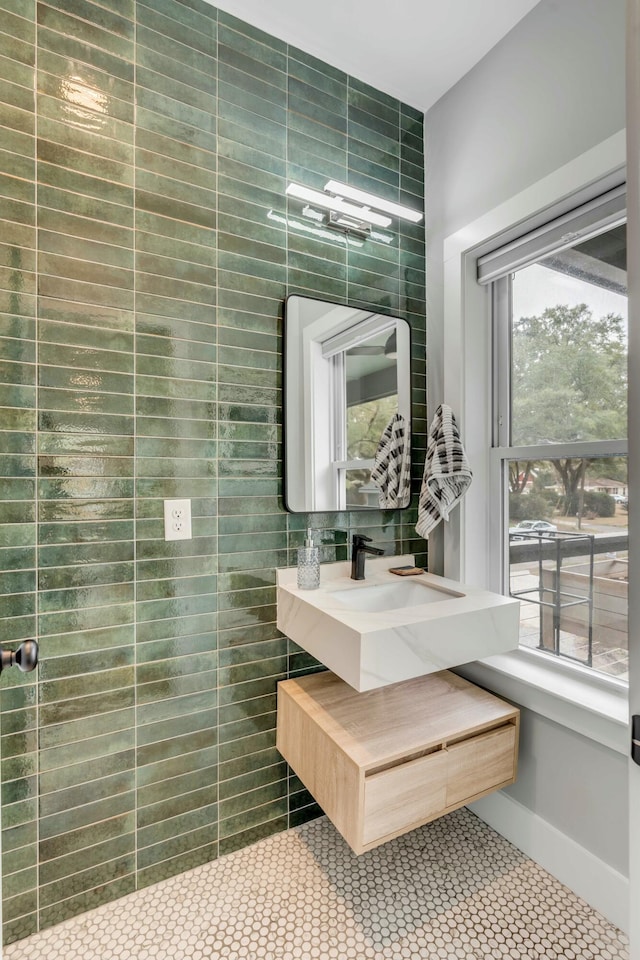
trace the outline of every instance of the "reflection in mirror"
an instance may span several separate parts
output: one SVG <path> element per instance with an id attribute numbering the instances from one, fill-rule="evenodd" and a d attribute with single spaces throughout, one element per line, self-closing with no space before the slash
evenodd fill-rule
<path id="1" fill-rule="evenodd" d="M 285 305 L 285 502 L 291 513 L 408 506 L 410 415 L 410 326 L 403 320 L 347 306 L 291 295 Z"/>

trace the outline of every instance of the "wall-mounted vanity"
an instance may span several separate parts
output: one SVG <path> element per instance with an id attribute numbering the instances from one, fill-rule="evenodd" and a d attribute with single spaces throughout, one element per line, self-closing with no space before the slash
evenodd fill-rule
<path id="1" fill-rule="evenodd" d="M 448 671 L 443 671 L 361 694 L 329 671 L 281 682 L 278 686 L 277 748 L 355 852 L 359 854 L 513 782 L 516 778 L 519 710 Z"/>
<path id="2" fill-rule="evenodd" d="M 511 649 L 518 641 L 519 601 L 427 574 L 406 578 L 390 574 L 389 567 L 414 564 L 411 556 L 369 559 L 366 581 L 352 581 L 348 562 L 322 565 L 320 589 L 299 590 L 294 568 L 278 570 L 278 627 L 332 670 L 278 684 L 277 748 L 356 853 L 363 852 L 516 780 L 519 710 L 442 668 Z"/>
<path id="3" fill-rule="evenodd" d="M 278 684 L 277 748 L 356 853 L 361 853 L 513 781 L 516 775 L 519 711 L 444 669 L 507 650 L 518 644 L 519 601 L 425 573 L 411 579 L 390 574 L 389 567 L 415 564 L 413 556 L 368 558 L 366 580 L 351 579 L 349 563 L 322 564 L 319 589 L 298 589 L 295 567 L 278 570 L 278 628 L 330 669 Z M 408 439 L 411 427 L 410 333 L 407 321 L 338 304 L 291 295 L 285 313 L 285 502 L 291 512 L 379 509 L 379 491 L 370 478 L 376 450 L 390 418 L 400 416 Z"/>

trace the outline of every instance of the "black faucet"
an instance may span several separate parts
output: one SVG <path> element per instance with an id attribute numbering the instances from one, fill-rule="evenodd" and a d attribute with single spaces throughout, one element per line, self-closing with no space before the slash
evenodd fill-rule
<path id="1" fill-rule="evenodd" d="M 364 535 L 354 534 L 352 539 L 351 574 L 351 579 L 358 580 L 365 580 L 365 559 L 367 553 L 376 556 L 380 556 L 384 554 L 384 550 L 374 547 L 367 546 L 367 544 L 372 542 L 370 538 Z"/>

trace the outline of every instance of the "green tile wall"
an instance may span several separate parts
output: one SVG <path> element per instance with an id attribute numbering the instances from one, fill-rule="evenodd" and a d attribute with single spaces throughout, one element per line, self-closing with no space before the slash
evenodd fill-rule
<path id="1" fill-rule="evenodd" d="M 275 566 L 292 564 L 309 517 L 285 514 L 282 499 L 282 318 L 284 297 L 293 292 L 354 303 L 407 317 L 413 330 L 414 478 L 417 489 L 426 445 L 424 228 L 401 225 L 390 245 L 302 229 L 299 204 L 284 197 L 289 178 L 320 189 L 329 176 L 418 207 L 423 203 L 422 115 L 396 100 L 199 0 L 0 0 L 0 341 L 0 586 L 3 601 L 0 642 L 10 646 L 37 635 L 43 660 L 37 674 L 4 673 L 1 692 L 4 939 L 11 941 L 317 815 L 317 807 L 275 751 L 276 681 L 317 666 L 275 627 Z M 324 529 L 324 560 L 346 558 L 348 533 L 356 528 L 393 551 L 424 551 L 414 536 L 415 506 L 407 512 L 315 515 L 312 525 Z M 163 538 L 163 498 L 192 498 L 194 538 L 167 544 Z"/>

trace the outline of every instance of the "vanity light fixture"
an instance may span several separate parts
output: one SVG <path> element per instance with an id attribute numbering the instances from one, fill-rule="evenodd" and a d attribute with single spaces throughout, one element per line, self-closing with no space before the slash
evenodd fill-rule
<path id="1" fill-rule="evenodd" d="M 286 194 L 306 202 L 303 212 L 304 216 L 319 221 L 326 222 L 327 227 L 364 238 L 371 237 L 389 242 L 394 238 L 372 232 L 372 227 L 390 227 L 393 217 L 405 219 L 418 224 L 423 218 L 422 212 L 407 207 L 378 197 L 372 194 L 330 179 L 325 185 L 324 192 L 317 191 L 296 183 L 291 183 L 287 186 Z M 317 206 L 328 213 L 321 213 L 313 208 Z"/>
<path id="2" fill-rule="evenodd" d="M 362 206 L 356 206 L 338 197 L 332 197 L 325 193 L 319 192 L 295 183 L 290 183 L 285 191 L 289 195 L 308 202 L 334 213 L 343 215 L 355 224 L 362 224 L 369 227 L 373 224 L 382 227 L 389 227 L 392 221 L 390 217 L 382 215 Z M 336 220 L 336 224 L 348 228 L 347 224 L 339 224 Z"/>
<path id="3" fill-rule="evenodd" d="M 372 194 L 330 179 L 324 186 L 324 190 L 336 198 L 346 198 L 357 202 L 368 208 L 384 212 L 401 219 L 405 219 L 415 223 L 420 222 L 423 218 L 422 212 L 407 207 L 378 197 Z"/>

